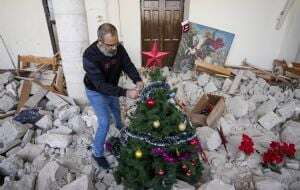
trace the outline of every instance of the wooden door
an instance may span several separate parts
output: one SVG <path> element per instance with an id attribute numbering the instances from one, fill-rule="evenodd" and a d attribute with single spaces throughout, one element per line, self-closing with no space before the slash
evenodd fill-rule
<path id="1" fill-rule="evenodd" d="M 163 64 L 168 66 L 172 66 L 177 52 L 178 47 L 181 37 L 181 22 L 183 21 L 184 9 L 184 0 L 141 0 L 141 18 L 142 22 L 141 26 L 142 36 L 142 51 L 150 51 L 151 47 L 154 40 L 157 40 L 161 51 L 169 51 L 170 53 L 166 59 L 165 57 Z M 145 59 L 143 57 L 143 64 L 145 63 Z"/>

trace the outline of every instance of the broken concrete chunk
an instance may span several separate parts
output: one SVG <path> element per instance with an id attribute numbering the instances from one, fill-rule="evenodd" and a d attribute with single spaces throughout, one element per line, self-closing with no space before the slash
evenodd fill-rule
<path id="1" fill-rule="evenodd" d="M 269 130 L 271 129 L 283 121 L 283 119 L 273 112 L 271 112 L 267 114 L 260 118 L 258 121 L 263 127 Z"/>
<path id="2" fill-rule="evenodd" d="M 221 139 L 218 133 L 218 132 L 213 129 L 209 127 L 200 127 L 196 129 L 196 133 L 199 139 L 204 148 L 210 150 L 210 151 L 213 150 L 217 149 L 221 144 Z"/>
<path id="3" fill-rule="evenodd" d="M 40 128 L 46 130 L 52 128 L 52 117 L 49 115 L 44 115 L 41 119 L 36 122 L 35 125 Z"/>
<path id="4" fill-rule="evenodd" d="M 24 127 L 19 125 L 12 120 L 13 119 L 9 119 L 5 121 L 0 128 L 0 143 L 1 143 L 5 144 L 16 140 L 16 139 L 20 138 L 26 133 L 27 129 L 27 128 Z"/>
<path id="5" fill-rule="evenodd" d="M 60 182 L 67 174 L 67 168 L 64 167 L 59 165 L 57 162 L 53 161 L 52 161 L 48 163 L 47 163 L 39 173 L 38 175 L 37 182 L 37 187 L 36 189 L 51 190 L 54 188 L 52 187 L 58 186 L 58 182 Z"/>
<path id="6" fill-rule="evenodd" d="M 201 87 L 207 86 L 206 85 L 209 81 L 210 77 L 211 76 L 205 73 L 202 73 L 204 74 L 199 75 L 197 79 L 198 85 Z"/>
<path id="7" fill-rule="evenodd" d="M 60 121 L 64 121 L 68 120 L 76 115 L 78 115 L 80 112 L 80 108 L 77 106 L 65 106 L 62 110 L 58 111 L 58 119 L 62 120 Z"/>
<path id="8" fill-rule="evenodd" d="M 176 180 L 178 181 L 174 184 L 173 183 L 172 190 L 195 190 L 195 187 L 191 185 L 186 182 L 180 180 Z"/>
<path id="9" fill-rule="evenodd" d="M 220 125 L 222 128 L 222 132 L 223 130 L 224 135 L 228 135 L 232 132 L 231 131 L 235 124 L 234 121 L 234 119 L 232 120 L 227 119 L 223 117 L 221 117 L 220 120 Z"/>
<path id="10" fill-rule="evenodd" d="M 283 126 L 283 130 L 281 134 L 281 140 L 284 142 L 295 144 L 297 149 L 299 149 L 300 147 L 300 123 L 290 120 L 291 121 L 287 121 Z"/>
<path id="11" fill-rule="evenodd" d="M 3 85 L 8 83 L 13 80 L 14 76 L 11 72 L 6 72 L 2 74 L 0 74 L 0 85 Z"/>
<path id="12" fill-rule="evenodd" d="M 47 144 L 51 147 L 56 148 L 66 148 L 72 141 L 72 136 L 68 135 L 52 134 L 48 134 L 48 133 L 37 137 L 36 142 L 39 144 Z"/>
<path id="13" fill-rule="evenodd" d="M 283 190 L 285 189 L 283 184 L 282 184 L 276 180 L 270 179 L 266 179 L 261 181 L 256 181 L 255 184 L 256 189 L 259 190 L 265 190 L 269 189 L 274 190 Z"/>
<path id="14" fill-rule="evenodd" d="M 274 99 L 273 101 L 272 99 L 268 101 L 259 106 L 256 111 L 256 115 L 259 117 L 271 112 L 275 110 L 278 105 L 278 104 Z"/>
<path id="15" fill-rule="evenodd" d="M 48 91 L 44 89 L 42 89 L 35 94 L 29 98 L 25 104 L 26 107 L 28 107 L 32 108 L 37 106 L 38 104 L 44 97 L 47 93 Z"/>
<path id="16" fill-rule="evenodd" d="M 243 72 L 243 70 L 239 70 L 237 74 L 237 75 L 233 81 L 228 93 L 231 94 L 235 94 L 237 89 L 238 89 L 240 84 L 243 77 L 244 70 Z"/>
<path id="17" fill-rule="evenodd" d="M 73 131 L 71 131 L 73 130 L 65 126 L 60 126 L 60 127 L 52 129 L 48 131 L 47 132 L 47 133 L 52 134 L 57 134 L 68 135 L 72 134 Z"/>
<path id="18" fill-rule="evenodd" d="M 214 92 L 218 90 L 214 83 L 213 82 L 209 82 L 204 88 L 204 92 L 206 93 L 210 93 Z"/>
<path id="19" fill-rule="evenodd" d="M 278 112 L 285 120 L 291 118 L 294 114 L 296 110 L 296 106 L 295 102 L 291 102 L 289 103 L 284 105 L 278 109 Z"/>
<path id="20" fill-rule="evenodd" d="M 15 105 L 16 102 L 15 99 L 7 95 L 4 95 L 4 96 L 0 98 L 0 111 L 7 112 L 12 109 Z"/>
<path id="21" fill-rule="evenodd" d="M 232 81 L 230 79 L 226 78 L 223 84 L 222 89 L 223 92 L 227 92 L 230 88 L 232 84 Z"/>
<path id="22" fill-rule="evenodd" d="M 25 147 L 16 153 L 16 155 L 23 159 L 31 162 L 44 151 L 45 146 L 44 145 L 40 145 L 28 143 Z"/>
<path id="23" fill-rule="evenodd" d="M 5 88 L 6 94 L 7 94 L 12 97 L 16 98 L 18 95 L 17 83 L 14 81 L 11 82 L 5 86 Z"/>
<path id="24" fill-rule="evenodd" d="M 36 175 L 32 174 L 28 175 L 23 175 L 20 180 L 16 181 L 8 181 L 6 180 L 3 185 L 0 189 L 1 190 L 33 190 L 35 185 Z"/>
<path id="25" fill-rule="evenodd" d="M 84 175 L 80 177 L 74 181 L 69 184 L 66 185 L 61 188 L 61 190 L 91 190 L 92 186 L 91 182 L 90 181 L 88 176 L 86 175 Z"/>
<path id="26" fill-rule="evenodd" d="M 300 99 L 300 89 L 295 89 L 294 92 L 294 96 L 298 99 Z"/>
<path id="27" fill-rule="evenodd" d="M 234 97 L 229 99 L 227 109 L 228 107 L 229 112 L 233 114 L 236 118 L 239 118 L 247 114 L 248 113 L 248 109 L 249 105 L 247 101 L 246 101 L 240 96 L 236 96 Z"/>
<path id="28" fill-rule="evenodd" d="M 60 97 L 54 93 L 52 92 L 48 92 L 46 96 L 49 100 L 49 102 L 47 102 L 56 108 L 59 108 L 67 105 L 69 104 Z"/>
<path id="29" fill-rule="evenodd" d="M 87 128 L 85 121 L 82 119 L 81 115 L 75 115 L 75 116 L 68 120 L 68 127 L 70 128 L 77 133 L 79 133 L 83 131 Z"/>
<path id="30" fill-rule="evenodd" d="M 23 163 L 22 159 L 13 156 L 1 161 L 0 166 L 0 171 L 1 175 L 10 176 L 15 176 L 17 174 L 18 170 L 22 168 L 23 167 Z"/>
<path id="31" fill-rule="evenodd" d="M 227 184 L 226 184 L 222 181 L 219 179 L 215 179 L 207 183 L 202 185 L 199 189 L 200 190 L 235 190 L 235 187 L 231 185 Z"/>

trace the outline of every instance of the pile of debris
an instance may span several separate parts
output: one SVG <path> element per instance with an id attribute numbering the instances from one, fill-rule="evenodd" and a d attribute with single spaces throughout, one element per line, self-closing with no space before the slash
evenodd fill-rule
<path id="1" fill-rule="evenodd" d="M 219 189 L 300 189 L 300 152 L 300 119 L 299 115 L 300 111 L 300 89 L 297 85 L 284 85 L 283 89 L 278 83 L 278 85 L 270 84 L 251 70 L 231 70 L 236 77 L 233 78 L 213 76 L 206 73 L 197 74 L 191 71 L 184 73 L 170 73 L 166 68 L 164 70 L 167 80 L 172 86 L 178 89 L 177 98 L 184 101 L 189 111 L 197 104 L 197 102 L 204 94 L 209 93 L 219 95 L 225 98 L 226 108 L 222 116 L 212 126 L 201 126 L 197 128 L 197 134 L 205 150 L 208 160 L 206 167 L 207 173 L 202 181 L 204 184 L 200 186 L 200 190 Z M 297 150 L 295 159 L 289 159 L 281 170 L 281 175 L 262 166 L 262 159 L 261 154 L 265 152 L 272 141 L 280 141 L 295 144 Z M 239 150 L 243 134 L 246 134 L 252 137 L 256 152 L 250 156 L 246 155 Z M 226 139 L 225 144 L 223 137 L 219 133 L 221 128 Z M 189 189 L 195 189 L 190 186 Z"/>
<path id="2" fill-rule="evenodd" d="M 163 67 L 163 72 L 172 88 L 177 88 L 177 98 L 186 110 L 192 110 L 204 94 L 212 94 L 224 97 L 225 103 L 225 111 L 211 126 L 203 126 L 197 127 L 197 134 L 205 150 L 207 161 L 203 161 L 205 168 L 204 174 L 199 184 L 198 190 L 224 189 L 228 190 L 257 189 L 300 189 L 300 155 L 297 150 L 295 159 L 288 159 L 280 174 L 263 167 L 261 163 L 261 154 L 268 149 L 268 145 L 273 141 L 283 141 L 295 144 L 300 151 L 300 124 L 299 120 L 300 104 L 300 89 L 295 86 L 282 87 L 268 83 L 251 70 L 239 70 L 232 69 L 232 75 L 236 77 L 213 76 L 211 72 L 198 74 L 194 71 L 189 71 L 185 73 L 174 73 Z M 91 152 L 89 148 L 97 127 L 97 119 L 91 107 L 80 108 L 71 98 L 57 93 L 33 83 L 30 94 L 15 115 L 10 114 L 0 119 L 0 177 L 1 189 L 31 190 L 36 189 L 62 189 L 66 190 L 71 189 L 85 190 L 96 189 L 124 189 L 123 185 L 117 185 L 112 174 L 112 170 L 99 170 L 91 159 Z M 10 73 L 3 73 L 0 78 L 0 110 L 2 114 L 15 110 L 22 93 L 20 93 L 20 83 L 25 83 L 14 79 L 14 75 Z M 252 137 L 256 151 L 250 156 L 244 154 L 239 149 L 243 133 Z M 135 109 L 136 102 L 125 98 L 121 98 L 121 105 L 126 126 L 129 121 L 128 117 Z M 195 189 L 195 187 L 179 180 L 172 189 Z M 116 158 L 107 151 L 105 156 L 114 168 L 118 165 Z M 120 135 L 118 130 L 111 126 L 108 137 Z M 122 85 L 130 88 L 130 83 L 125 76 L 121 81 Z M 218 132 L 222 129 L 223 137 Z M 145 75 L 144 79 L 146 83 L 148 79 Z M 227 142 L 223 143 L 225 137 Z"/>
<path id="3" fill-rule="evenodd" d="M 13 109 L 16 105 L 18 99 L 18 95 L 17 91 L 19 86 L 19 82 L 16 80 L 14 80 L 14 75 L 10 72 L 5 72 L 1 74 L 0 75 L 0 118 L 3 116 Z"/>
<path id="4" fill-rule="evenodd" d="M 91 107 L 85 107 L 82 109 L 69 97 L 54 93 L 45 89 L 41 88 L 37 85 L 38 90 L 31 89 L 31 94 L 18 113 L 14 115 L 7 115 L 0 120 L 0 181 L 1 185 L 0 189 L 7 190 L 26 190 L 41 189 L 45 190 L 62 189 L 66 190 L 71 189 L 85 190 L 94 189 L 123 189 L 114 182 L 112 174 L 107 171 L 101 171 L 91 159 L 91 151 L 89 148 L 97 127 L 97 119 Z M 19 81 L 14 80 L 14 74 L 7 72 L 1 75 L 1 111 L 6 112 L 10 110 L 15 110 L 18 103 L 18 87 Z M 114 166 L 116 166 L 116 159 L 107 152 L 108 161 Z M 119 131 L 112 126 L 108 136 L 117 136 Z"/>

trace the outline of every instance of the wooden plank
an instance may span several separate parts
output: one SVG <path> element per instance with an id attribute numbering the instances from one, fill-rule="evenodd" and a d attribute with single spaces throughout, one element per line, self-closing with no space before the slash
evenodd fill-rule
<path id="1" fill-rule="evenodd" d="M 197 70 L 204 72 L 212 73 L 217 74 L 219 74 L 227 76 L 231 76 L 232 74 L 232 69 L 223 67 L 224 66 L 215 65 L 206 63 L 200 60 L 196 60 L 195 62 Z"/>
<path id="2" fill-rule="evenodd" d="M 26 55 L 28 56 L 19 56 L 20 62 L 26 63 L 30 63 L 43 64 L 53 65 L 57 64 L 57 61 L 55 57 L 50 58 L 48 57 L 42 57 L 30 55 Z"/>
<path id="3" fill-rule="evenodd" d="M 62 67 L 59 67 L 58 69 L 56 78 L 55 83 L 54 85 L 56 89 L 60 92 L 64 92 L 64 76 Z"/>
<path id="4" fill-rule="evenodd" d="M 29 98 L 30 93 L 31 91 L 32 81 L 25 80 L 22 86 L 20 98 L 19 103 L 17 107 L 17 112 L 15 113 L 19 113 L 21 109 L 27 101 Z"/>

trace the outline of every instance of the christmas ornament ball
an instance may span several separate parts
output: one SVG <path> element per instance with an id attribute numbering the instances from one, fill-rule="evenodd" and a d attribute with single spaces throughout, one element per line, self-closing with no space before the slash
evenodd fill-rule
<path id="1" fill-rule="evenodd" d="M 181 123 L 178 125 L 178 129 L 181 131 L 185 131 L 186 127 L 186 124 L 185 123 Z"/>
<path id="2" fill-rule="evenodd" d="M 153 127 L 155 128 L 159 128 L 160 126 L 160 122 L 161 121 L 157 120 L 153 122 Z"/>
<path id="3" fill-rule="evenodd" d="M 148 98 L 146 101 L 146 106 L 150 109 L 154 107 L 156 103 L 156 101 L 152 98 Z"/>
<path id="4" fill-rule="evenodd" d="M 141 150 L 136 150 L 135 153 L 135 157 L 139 159 L 140 158 L 141 158 L 143 154 Z"/>
<path id="5" fill-rule="evenodd" d="M 165 174 L 164 170 L 160 169 L 158 172 L 159 175 L 162 176 Z"/>

